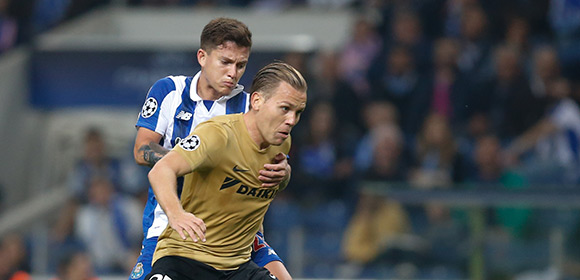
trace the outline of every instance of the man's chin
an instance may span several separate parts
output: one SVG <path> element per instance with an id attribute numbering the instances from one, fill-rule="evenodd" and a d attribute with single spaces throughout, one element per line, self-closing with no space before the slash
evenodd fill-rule
<path id="1" fill-rule="evenodd" d="M 282 145 L 284 143 L 285 139 L 281 138 L 277 138 L 271 145 L 278 146 Z"/>

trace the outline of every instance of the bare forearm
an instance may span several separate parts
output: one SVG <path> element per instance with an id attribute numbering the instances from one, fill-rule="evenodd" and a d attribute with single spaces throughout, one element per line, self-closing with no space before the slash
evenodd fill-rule
<path id="1" fill-rule="evenodd" d="M 150 183 L 155 195 L 156 199 L 162 208 L 168 216 L 172 213 L 175 213 L 183 210 L 180 203 L 179 199 L 177 195 L 177 177 L 175 173 L 171 170 L 167 168 L 156 166 L 150 171 L 148 176 Z"/>
<path id="2" fill-rule="evenodd" d="M 280 280 L 292 280 L 291 276 L 284 265 L 284 264 L 278 261 L 273 261 L 265 265 L 265 268 L 269 270 L 270 272 Z"/>
<path id="3" fill-rule="evenodd" d="M 164 156 L 169 152 L 169 150 L 154 142 L 150 142 L 150 143 L 142 145 L 137 151 L 135 159 L 139 165 L 153 166 Z"/>

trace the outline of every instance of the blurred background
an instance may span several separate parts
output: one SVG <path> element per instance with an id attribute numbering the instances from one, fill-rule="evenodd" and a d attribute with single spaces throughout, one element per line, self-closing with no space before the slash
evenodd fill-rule
<path id="1" fill-rule="evenodd" d="M 572 0 L 183 0 L 0 0 L 0 279 L 119 279 L 127 279 L 134 264 L 142 241 L 141 217 L 148 187 L 146 168 L 135 165 L 132 154 L 136 120 L 150 85 L 167 75 L 193 75 L 200 69 L 195 57 L 202 27 L 214 17 L 227 16 L 246 22 L 253 34 L 254 45 L 247 69 L 240 83 L 247 87 L 258 69 L 275 59 L 286 61 L 300 70 L 309 82 L 308 108 L 293 133 L 292 182 L 273 202 L 265 220 L 266 241 L 279 253 L 295 279 L 486 279 L 541 280 L 580 279 L 580 1 Z"/>

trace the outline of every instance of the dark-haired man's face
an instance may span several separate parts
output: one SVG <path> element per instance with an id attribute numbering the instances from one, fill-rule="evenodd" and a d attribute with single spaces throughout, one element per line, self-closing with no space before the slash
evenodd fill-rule
<path id="1" fill-rule="evenodd" d="M 200 78 L 198 91 L 199 89 L 206 95 L 201 98 L 208 98 L 208 94 L 216 98 L 230 94 L 232 90 L 236 85 L 245 71 L 250 53 L 250 47 L 240 47 L 235 42 L 227 41 L 208 52 L 200 49 L 198 52 L 198 60 L 202 68 L 202 72 Z"/>

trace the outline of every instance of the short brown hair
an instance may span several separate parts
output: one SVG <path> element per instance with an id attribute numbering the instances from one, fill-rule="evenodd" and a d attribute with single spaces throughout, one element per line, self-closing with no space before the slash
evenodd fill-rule
<path id="1" fill-rule="evenodd" d="M 295 89 L 301 92 L 307 92 L 307 84 L 301 73 L 292 66 L 284 62 L 278 61 L 269 64 L 259 70 L 253 80 L 250 93 L 259 92 L 267 99 L 272 95 L 273 90 L 279 86 L 280 82 L 285 82 Z"/>
<path id="2" fill-rule="evenodd" d="M 238 46 L 251 48 L 252 44 L 252 34 L 245 24 L 235 19 L 222 17 L 211 20 L 204 28 L 201 34 L 200 43 L 201 48 L 207 52 L 209 52 L 225 42 L 230 41 L 236 43 Z"/>

